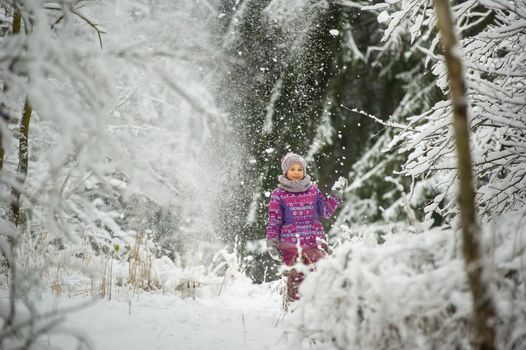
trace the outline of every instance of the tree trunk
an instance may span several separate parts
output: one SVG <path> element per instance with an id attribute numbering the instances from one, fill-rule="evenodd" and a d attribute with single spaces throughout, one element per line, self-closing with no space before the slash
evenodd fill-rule
<path id="1" fill-rule="evenodd" d="M 19 33 L 21 28 L 21 16 L 19 12 L 17 11 L 16 10 L 13 16 L 12 29 L 12 35 L 15 34 Z M 0 132 L 0 173 L 2 172 L 3 168 L 3 164 L 5 151 L 3 145 L 3 137 L 1 129 Z M 4 115 L 3 111 L 2 110 L 2 106 L 0 103 L 0 111 L 1 115 L 0 116 L 1 118 L 5 118 L 6 124 L 7 122 L 7 115 Z M 3 91 L 5 96 L 5 93 L 7 93 L 8 87 L 4 81 Z"/>
<path id="2" fill-rule="evenodd" d="M 459 187 L 458 202 L 460 211 L 463 251 L 467 276 L 473 299 L 474 310 L 474 337 L 473 342 L 478 349 L 495 349 L 495 328 L 496 313 L 492 298 L 489 292 L 488 284 L 483 278 L 483 267 L 479 241 L 480 229 L 477 223 L 475 204 L 475 192 L 473 183 L 472 164 L 469 142 L 469 132 L 470 132 L 462 64 L 458 48 L 454 25 L 448 0 L 434 0 L 435 9 L 448 71 L 450 92 L 453 109 L 453 122 L 458 162 Z"/>
<path id="3" fill-rule="evenodd" d="M 16 243 L 16 239 L 14 236 L 8 238 L 10 252 L 5 261 L 6 261 L 9 268 L 9 297 L 10 301 L 9 308 L 9 313 L 6 319 L 5 324 L 6 328 L 12 327 L 15 318 L 16 308 L 16 290 L 17 286 L 16 279 L 16 252 L 15 247 Z M 12 187 L 12 194 L 17 193 L 16 197 L 12 198 L 9 216 L 12 222 L 16 225 L 18 225 L 18 218 L 19 208 L 18 204 L 21 192 Z M 27 125 L 25 129 L 24 133 L 28 135 L 29 119 L 31 115 L 31 108 L 27 99 L 26 98 L 20 131 L 22 136 L 22 124 Z M 12 35 L 18 34 L 21 29 L 21 15 L 19 11 L 15 10 L 13 17 L 12 30 Z M 0 173 L 3 169 L 4 151 L 3 144 L 2 135 L 0 131 Z M 25 174 L 27 174 L 27 137 L 24 138 L 26 153 L 26 169 Z M 13 212 L 13 205 L 16 201 L 16 216 Z M 8 89 L 8 85 L 3 85 L 4 94 Z M 26 118 L 28 122 L 24 122 Z"/>
<path id="4" fill-rule="evenodd" d="M 26 98 L 19 130 L 19 162 L 17 172 L 16 185 L 12 189 L 12 197 L 10 207 L 10 219 L 17 227 L 19 223 L 20 199 L 20 190 L 16 186 L 21 186 L 23 185 L 27 176 L 28 166 L 28 143 L 29 125 L 32 112 L 32 108 L 27 97 Z M 22 21 L 20 12 L 15 10 L 13 17 L 12 34 L 14 35 L 20 33 Z M 4 88 L 7 89 L 6 85 Z"/>
<path id="5" fill-rule="evenodd" d="M 32 112 L 32 108 L 29 101 L 26 97 L 22 119 L 20 124 L 19 137 L 19 164 L 18 164 L 16 184 L 12 189 L 11 212 L 10 220 L 18 227 L 19 222 L 20 200 L 21 191 L 16 186 L 22 186 L 24 183 L 27 176 L 28 168 L 28 143 L 29 125 Z"/>
<path id="6" fill-rule="evenodd" d="M 2 173 L 3 169 L 4 154 L 5 152 L 3 145 L 3 131 L 4 130 L 0 129 L 0 174 Z M 3 118 L 3 114 L 1 114 L 2 110 L 1 108 L 2 106 L 0 104 L 0 118 Z M 0 123 L 3 122 L 5 121 L 1 121 L 0 122 Z M 4 122 L 6 122 L 7 125 L 7 121 Z"/>

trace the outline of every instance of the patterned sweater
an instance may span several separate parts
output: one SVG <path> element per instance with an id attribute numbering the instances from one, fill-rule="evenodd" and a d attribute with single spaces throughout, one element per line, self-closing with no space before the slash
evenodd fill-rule
<path id="1" fill-rule="evenodd" d="M 324 229 L 320 221 L 320 217 L 329 218 L 341 203 L 340 199 L 333 195 L 331 195 L 326 198 L 316 185 L 312 185 L 306 192 L 293 193 L 277 187 L 272 193 L 270 199 L 268 213 L 268 222 L 266 230 L 266 236 L 267 240 L 277 239 L 279 243 L 279 248 L 284 249 L 296 246 L 299 237 L 301 247 L 315 247 L 319 245 L 320 240 L 325 240 L 325 234 Z"/>

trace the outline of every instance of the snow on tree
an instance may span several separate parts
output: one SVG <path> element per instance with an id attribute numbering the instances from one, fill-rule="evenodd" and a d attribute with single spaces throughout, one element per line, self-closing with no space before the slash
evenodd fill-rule
<path id="1" fill-rule="evenodd" d="M 156 243 L 148 253 L 154 255 L 161 244 L 172 240 L 171 254 L 197 261 L 198 254 L 188 252 L 186 245 L 217 251 L 215 224 L 218 220 L 222 191 L 235 172 L 236 150 L 231 150 L 230 157 L 219 157 L 227 149 L 230 126 L 218 109 L 210 91 L 213 80 L 213 68 L 225 58 L 216 54 L 204 25 L 217 14 L 205 4 L 176 3 L 158 4 L 138 0 L 126 2 L 74 2 L 2 1 L 2 25 L 20 15 L 21 31 L 12 35 L 9 27 L 0 32 L 0 82 L 6 91 L 0 95 L 2 118 L 0 124 L 4 154 L 1 181 L 2 206 L 0 239 L 3 267 L 10 269 L 10 308 L 2 308 L 2 316 L 10 328 L 0 334 L 1 344 L 28 344 L 55 326 L 63 317 L 59 313 L 42 322 L 42 327 L 33 328 L 43 317 L 31 299 L 29 291 L 49 283 L 42 276 L 57 275 L 56 286 L 61 285 L 59 272 L 64 260 L 93 257 L 128 259 L 138 236 L 142 236 L 143 247 L 150 247 L 151 238 L 156 234 Z M 26 97 L 32 108 L 28 150 L 28 171 L 24 182 L 17 182 L 17 154 L 18 128 Z M 10 224 L 8 214 L 11 187 L 20 192 L 20 218 L 18 227 Z M 34 260 L 26 256 L 33 248 L 42 253 Z M 181 235 L 192 236 L 182 243 Z M 196 56 L 203 56 L 196 68 Z M 216 176 L 215 181 L 209 179 L 210 172 Z M 202 259 L 213 260 L 209 253 Z M 118 256 L 115 247 L 122 247 Z"/>
<path id="2" fill-rule="evenodd" d="M 525 69 L 521 59 L 526 38 L 523 6 L 509 6 L 499 1 L 466 1 L 453 6 L 452 10 L 461 34 L 459 53 L 465 62 L 467 89 L 472 118 L 471 123 L 475 172 L 477 180 L 477 204 L 485 218 L 522 208 L 526 194 L 526 174 L 521 165 L 525 160 L 522 150 L 526 142 L 525 125 L 526 108 L 524 103 L 526 91 L 523 80 Z M 425 209 L 428 219 L 434 211 L 448 218 L 455 214 L 453 192 L 456 178 L 454 149 L 450 125 L 452 109 L 449 101 L 441 101 L 424 113 L 409 118 L 406 129 L 394 138 L 393 144 L 401 142 L 400 152 L 410 152 L 403 169 L 405 175 L 417 178 L 427 178 L 434 176 L 439 178 L 438 188 L 440 193 Z M 427 54 L 427 61 L 433 64 L 432 71 L 437 77 L 437 85 L 447 94 L 447 77 L 444 63 L 439 59 L 438 35 L 433 35 L 434 16 L 429 1 L 404 1 L 396 5 L 385 4 L 383 8 L 391 10 L 389 26 L 383 38 L 388 38 L 408 29 L 414 41 L 419 36 L 426 37 L 428 44 L 421 43 L 416 47 Z"/>

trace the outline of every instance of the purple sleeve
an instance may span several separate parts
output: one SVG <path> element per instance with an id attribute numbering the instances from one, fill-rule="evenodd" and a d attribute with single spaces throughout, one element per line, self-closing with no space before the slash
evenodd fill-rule
<path id="1" fill-rule="evenodd" d="M 276 192 L 277 191 L 273 191 L 271 195 L 268 210 L 268 223 L 266 229 L 266 239 L 269 240 L 278 239 L 279 237 L 280 229 L 283 223 L 283 211 L 280 204 L 280 199 Z"/>
<path id="2" fill-rule="evenodd" d="M 316 198 L 317 202 L 318 213 L 320 217 L 323 217 L 327 219 L 331 217 L 342 202 L 339 198 L 332 194 L 327 197 L 318 189 Z"/>

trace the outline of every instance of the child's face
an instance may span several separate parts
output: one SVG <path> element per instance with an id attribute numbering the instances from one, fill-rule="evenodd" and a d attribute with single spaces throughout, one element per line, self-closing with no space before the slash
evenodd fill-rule
<path id="1" fill-rule="evenodd" d="M 303 167 L 299 164 L 298 163 L 294 163 L 288 170 L 286 174 L 286 178 L 293 181 L 300 180 L 304 178 L 304 171 Z"/>

